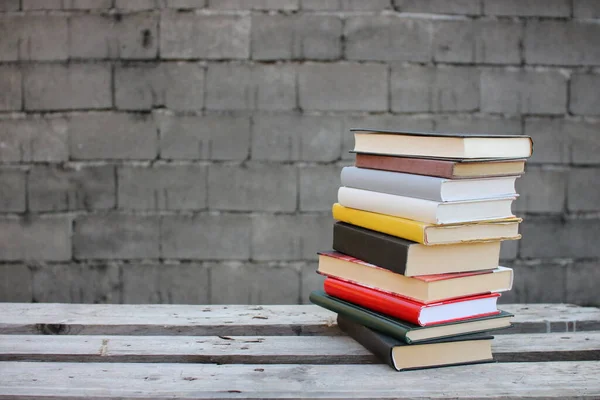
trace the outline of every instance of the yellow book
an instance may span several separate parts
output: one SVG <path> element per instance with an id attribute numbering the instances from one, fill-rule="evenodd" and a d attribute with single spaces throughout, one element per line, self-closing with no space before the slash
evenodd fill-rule
<path id="1" fill-rule="evenodd" d="M 345 207 L 336 202 L 332 207 L 333 218 L 336 220 L 387 234 L 426 245 L 435 245 L 502 240 L 517 240 L 522 237 L 518 232 L 518 226 L 523 219 L 516 217 L 495 220 L 439 225 L 382 214 Z"/>

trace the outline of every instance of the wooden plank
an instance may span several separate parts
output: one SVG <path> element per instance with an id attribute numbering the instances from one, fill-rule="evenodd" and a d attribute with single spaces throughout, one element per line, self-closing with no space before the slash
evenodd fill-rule
<path id="1" fill-rule="evenodd" d="M 344 336 L 224 336 L 75 336 L 56 335 L 40 338 L 32 335 L 0 335 L 0 361 L 100 362 L 192 363 L 249 364 L 343 364 L 380 363 L 372 354 L 351 338 Z M 522 334 L 496 336 L 493 342 L 494 358 L 502 362 L 531 362 L 600 360 L 600 332 L 579 332 L 575 333 Z"/>
<path id="2" fill-rule="evenodd" d="M 129 305 L 27 303 L 0 303 L 0 334 L 52 334 L 123 335 L 337 335 L 341 334 L 335 322 L 336 314 L 315 305 L 271 305 L 259 306 L 237 305 Z M 564 332 L 600 330 L 600 309 L 593 307 L 581 307 L 565 304 L 504 305 L 500 307 L 515 314 L 513 328 L 498 332 L 498 334 Z"/>
<path id="3" fill-rule="evenodd" d="M 475 398 L 501 399 L 532 398 L 556 399 L 575 398 L 598 399 L 600 395 L 600 361 L 568 362 L 542 363 L 495 363 L 402 372 L 397 372 L 386 365 L 268 365 L 260 364 L 238 365 L 190 364 L 78 363 L 0 362 L 0 398 L 20 399 L 77 398 L 127 399 L 256 398 L 339 398 L 454 398 L 458 399 Z"/>

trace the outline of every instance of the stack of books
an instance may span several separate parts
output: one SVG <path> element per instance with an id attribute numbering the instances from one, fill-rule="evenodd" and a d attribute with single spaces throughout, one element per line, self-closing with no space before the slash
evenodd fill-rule
<path id="1" fill-rule="evenodd" d="M 319 253 L 318 273 L 325 276 L 324 288 L 310 293 L 311 302 L 336 312 L 339 327 L 393 368 L 400 370 L 489 362 L 493 362 L 490 331 L 510 327 L 513 315 L 498 308 L 497 301 L 502 292 L 512 289 L 513 270 L 499 265 L 501 241 L 521 239 L 518 227 L 522 219 L 512 214 L 511 206 L 518 196 L 515 190 L 515 180 L 524 173 L 526 160 L 534 152 L 531 137 L 512 135 L 470 135 L 362 130 L 354 129 L 356 161 L 354 166 L 342 168 L 338 202 L 333 205 L 334 228 L 332 250 Z"/>

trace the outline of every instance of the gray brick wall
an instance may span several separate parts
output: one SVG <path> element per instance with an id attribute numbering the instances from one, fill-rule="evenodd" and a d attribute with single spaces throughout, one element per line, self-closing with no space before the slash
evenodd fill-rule
<path id="1" fill-rule="evenodd" d="M 533 136 L 535 147 L 525 175 L 516 181 L 520 197 L 513 210 L 523 217 L 522 240 L 502 243 L 502 264 L 515 268 L 515 289 L 502 297 L 502 302 L 567 302 L 600 306 L 596 283 L 600 277 L 600 0 L 5 0 L 0 2 L 0 301 L 144 303 L 307 303 L 309 293 L 323 282 L 315 272 L 318 251 L 329 249 L 332 233 L 331 205 L 335 202 L 341 167 L 353 163 L 351 127 L 525 134 Z"/>

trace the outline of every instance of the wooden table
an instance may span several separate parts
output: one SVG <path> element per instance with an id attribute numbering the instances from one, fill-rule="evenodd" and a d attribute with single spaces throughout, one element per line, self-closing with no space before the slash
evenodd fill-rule
<path id="1" fill-rule="evenodd" d="M 77 398 L 118 399 L 227 398 L 454 398 L 458 399 L 489 398 L 579 398 L 600 399 L 600 309 L 567 305 L 504 305 L 504 309 L 515 314 L 514 327 L 495 335 L 493 350 L 498 363 L 403 372 L 397 372 L 377 360 L 366 350 L 341 332 L 335 324 L 335 314 L 313 305 L 283 306 L 119 305 L 45 304 L 0 303 L 0 399 L 50 399 Z"/>

